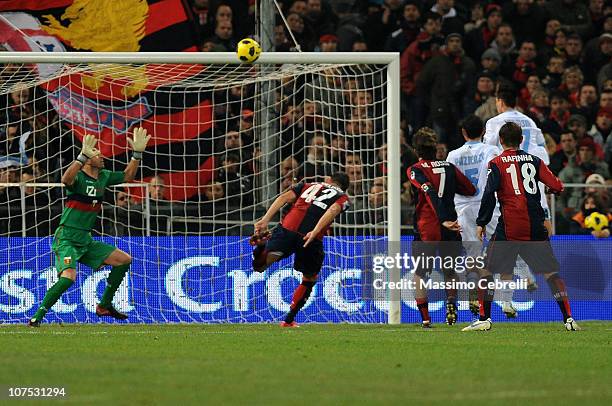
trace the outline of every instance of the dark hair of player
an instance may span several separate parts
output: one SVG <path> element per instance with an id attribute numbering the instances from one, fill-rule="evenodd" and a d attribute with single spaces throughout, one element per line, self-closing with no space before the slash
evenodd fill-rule
<path id="1" fill-rule="evenodd" d="M 421 127 L 415 134 L 413 138 L 413 144 L 419 158 L 427 160 L 436 160 L 436 154 L 437 136 L 434 130 L 428 127 Z"/>
<path id="2" fill-rule="evenodd" d="M 500 128 L 499 133 L 499 137 L 501 142 L 505 147 L 516 148 L 519 146 L 523 139 L 521 127 L 517 124 L 513 122 L 507 122 Z"/>
<path id="3" fill-rule="evenodd" d="M 512 83 L 505 81 L 500 81 L 497 87 L 496 94 L 496 98 L 502 100 L 506 106 L 512 108 L 516 106 L 517 92 L 515 87 Z"/>
<path id="4" fill-rule="evenodd" d="M 331 177 L 332 181 L 338 185 L 343 191 L 347 190 L 350 184 L 348 175 L 346 173 L 339 171 L 340 172 L 335 172 Z"/>
<path id="5" fill-rule="evenodd" d="M 466 135 L 469 139 L 478 139 L 482 136 L 484 127 L 482 120 L 477 116 L 472 114 L 467 116 L 461 121 L 460 126 L 465 131 Z"/>

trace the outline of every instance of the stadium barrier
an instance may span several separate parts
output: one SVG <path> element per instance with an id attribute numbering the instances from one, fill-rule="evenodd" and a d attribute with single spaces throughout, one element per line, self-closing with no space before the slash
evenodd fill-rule
<path id="1" fill-rule="evenodd" d="M 176 237 L 104 237 L 100 239 L 129 252 L 133 257 L 130 274 L 121 286 L 115 299 L 116 308 L 130 315 L 128 322 L 137 323 L 194 322 L 214 323 L 225 322 L 276 322 L 288 310 L 292 292 L 301 277 L 292 269 L 290 260 L 285 260 L 264 274 L 254 273 L 251 269 L 250 247 L 247 240 L 236 237 Z M 370 278 L 365 275 L 364 250 L 366 239 L 342 238 L 332 244 L 326 243 L 327 258 L 320 279 L 298 320 L 310 322 L 354 322 L 381 323 L 386 321 L 389 301 L 368 299 L 366 294 Z M 0 323 L 22 323 L 33 314 L 48 288 L 57 278 L 51 251 L 51 237 L 42 238 L 0 237 Z M 565 279 L 576 319 L 612 320 L 612 241 L 595 239 L 589 236 L 562 236 L 552 239 L 555 253 L 561 264 L 561 274 Z M 99 321 L 95 314 L 95 306 L 104 289 L 107 269 L 93 271 L 82 266 L 76 283 L 46 316 L 49 322 L 71 322 L 94 323 Z M 557 304 L 552 300 L 546 282 L 538 275 L 537 280 L 540 287 L 536 292 L 516 291 L 514 304 L 521 314 L 516 321 L 559 321 Z M 419 317 L 413 299 L 402 292 L 402 323 L 417 322 Z M 443 291 L 434 291 L 431 296 L 430 311 L 435 322 L 442 322 L 444 315 Z M 339 258 L 334 249 L 338 242 L 346 244 L 355 255 Z M 470 315 L 466 301 L 460 301 L 460 320 L 469 321 Z M 493 319 L 504 320 L 499 306 L 494 306 Z M 409 247 L 411 238 L 404 237 L 403 242 Z M 440 280 L 440 275 L 434 272 L 433 279 Z"/>

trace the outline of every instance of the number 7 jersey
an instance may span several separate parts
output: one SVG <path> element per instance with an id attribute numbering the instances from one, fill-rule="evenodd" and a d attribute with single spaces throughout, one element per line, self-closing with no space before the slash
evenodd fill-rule
<path id="1" fill-rule="evenodd" d="M 544 210 L 540 202 L 541 198 L 538 182 L 542 182 L 553 192 L 557 193 L 563 191 L 563 184 L 550 170 L 540 158 L 520 150 L 506 150 L 490 161 L 488 169 L 487 184 L 482 199 L 477 221 L 477 225 L 485 227 L 491 219 L 496 203 L 496 194 L 500 204 L 501 214 L 495 234 L 494 240 L 523 241 L 540 241 L 547 240 L 548 234 L 543 224 L 545 217 Z"/>
<path id="2" fill-rule="evenodd" d="M 290 210 L 282 220 L 281 225 L 286 229 L 302 235 L 305 235 L 314 228 L 327 209 L 334 204 L 339 204 L 343 211 L 347 210 L 350 204 L 348 196 L 339 187 L 322 182 L 310 183 L 300 182 L 291 189 L 295 194 L 297 199 L 293 204 Z M 317 236 L 318 239 L 322 240 L 327 231 L 328 227 Z"/>
<path id="3" fill-rule="evenodd" d="M 454 205 L 454 198 L 456 193 L 466 196 L 472 196 L 476 194 L 476 189 L 469 179 L 451 163 L 446 161 L 439 161 L 421 160 L 408 168 L 408 174 L 411 184 L 419 191 L 416 195 L 415 222 L 419 239 L 423 241 L 438 241 L 447 240 L 441 224 L 445 221 L 457 221 L 457 214 Z M 459 234 L 455 233 L 457 238 Z"/>

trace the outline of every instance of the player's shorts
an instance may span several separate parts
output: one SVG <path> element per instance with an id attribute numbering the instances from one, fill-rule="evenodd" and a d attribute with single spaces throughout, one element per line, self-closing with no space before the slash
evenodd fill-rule
<path id="1" fill-rule="evenodd" d="M 93 240 L 90 233 L 82 230 L 75 229 L 70 227 L 60 226 L 55 233 L 52 245 L 52 249 L 56 258 L 56 268 L 58 275 L 67 269 L 76 269 L 76 263 L 79 262 L 95 270 L 102 266 L 105 260 L 116 248 L 108 244 L 98 241 Z"/>
<path id="2" fill-rule="evenodd" d="M 483 247 L 476 233 L 476 222 L 479 210 L 479 204 L 457 206 L 458 222 L 462 229 L 461 234 L 464 247 L 468 256 L 476 257 L 482 255 Z M 495 232 L 500 214 L 499 206 L 496 206 L 491 221 L 487 224 L 486 231 L 487 238 L 491 238 Z"/>
<path id="3" fill-rule="evenodd" d="M 485 264 L 486 269 L 493 274 L 497 273 L 506 275 L 513 274 L 518 255 L 524 260 L 534 273 L 547 273 L 558 272 L 560 267 L 559 263 L 554 255 L 550 241 L 491 241 L 488 246 Z"/>
<path id="4" fill-rule="evenodd" d="M 460 257 L 462 253 L 462 245 L 461 241 L 427 241 L 413 240 L 412 245 L 412 257 L 416 259 L 422 258 L 415 270 L 415 274 L 423 278 L 427 277 L 436 268 L 446 275 L 450 275 L 455 272 L 454 267 L 449 265 L 456 263 L 456 258 Z M 447 260 L 451 257 L 451 261 Z"/>
<path id="5" fill-rule="evenodd" d="M 266 242 L 266 250 L 270 253 L 276 253 L 283 259 L 295 254 L 294 265 L 294 269 L 302 273 L 307 276 L 314 276 L 320 273 L 323 264 L 324 256 L 323 242 L 319 240 L 314 240 L 305 248 L 303 247 L 304 243 L 303 236 L 295 232 L 286 229 L 279 224 L 273 229 L 271 238 Z"/>

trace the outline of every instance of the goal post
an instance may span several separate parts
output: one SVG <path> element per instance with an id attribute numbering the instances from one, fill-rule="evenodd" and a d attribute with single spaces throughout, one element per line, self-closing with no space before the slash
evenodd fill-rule
<path id="1" fill-rule="evenodd" d="M 314 145 L 295 142 L 289 147 L 287 160 L 296 157 L 303 176 L 308 175 L 304 168 L 317 150 L 316 137 L 323 137 L 324 158 L 311 174 L 315 179 L 327 174 L 321 168 L 344 168 L 345 162 L 331 162 L 334 151 L 329 139 L 348 144 L 342 153 L 366 156 L 358 180 L 361 206 L 354 208 L 352 218 L 362 218 L 359 224 L 342 221 L 327 247 L 330 253 L 326 280 L 318 293 L 328 295 L 308 321 L 386 322 L 393 325 L 401 322 L 400 290 L 386 291 L 385 306 L 351 305 L 350 299 L 343 300 L 341 289 L 352 289 L 353 300 L 361 294 L 364 286 L 347 282 L 356 275 L 342 268 L 351 260 L 353 241 L 375 240 L 384 241 L 389 256 L 398 252 L 401 238 L 400 77 L 399 53 L 265 53 L 252 65 L 241 64 L 233 53 L 208 53 L 0 52 L 0 95 L 11 108 L 13 94 L 29 88 L 30 114 L 19 119 L 7 114 L 6 128 L 18 126 L 19 136 L 26 132 L 26 120 L 38 138 L 23 148 L 42 148 L 55 153 L 46 160 L 62 160 L 74 153 L 69 145 L 51 148 L 55 135 L 74 134 L 77 141 L 84 131 L 106 131 L 121 139 L 139 122 L 147 122 L 150 128 L 165 128 L 170 140 L 157 144 L 148 156 L 155 156 L 144 163 L 148 175 L 137 178 L 143 185 L 117 188 L 111 192 L 115 200 L 122 193 L 132 199 L 131 190 L 140 189 L 136 196 L 137 214 L 128 207 L 120 221 L 112 219 L 118 212 L 108 205 L 111 214 L 102 213 L 103 221 L 119 222 L 122 230 L 99 234 L 121 248 L 145 256 L 146 272 L 157 272 L 156 276 L 135 273 L 117 296 L 126 311 L 145 303 L 133 320 L 142 322 L 179 321 L 245 322 L 274 320 L 286 305 L 285 279 L 294 277 L 287 265 L 268 279 L 248 274 L 249 251 L 245 244 L 252 223 L 279 192 L 269 179 L 278 179 L 287 138 L 298 137 Z M 8 194 L 7 210 L 0 212 L 0 221 L 10 224 L 18 214 L 12 206 L 19 205 L 21 213 L 19 237 L 8 228 L 0 234 L 0 307 L 0 323 L 25 319 L 53 278 L 50 247 L 50 233 L 39 231 L 40 224 L 29 225 L 26 212 L 48 216 L 48 224 L 57 224 L 59 214 L 50 201 L 26 200 L 25 187 L 61 198 L 64 188 L 53 179 L 27 181 L 14 178 L 36 159 L 21 151 L 22 162 L 12 169 L 12 179 L 0 179 L 0 188 L 6 191 L 18 184 L 19 194 Z M 234 203 L 212 204 L 209 213 L 186 192 L 173 195 L 167 187 L 195 182 L 196 195 L 215 181 L 221 167 L 227 177 L 229 155 L 238 156 L 240 169 L 246 159 L 255 166 L 246 186 L 241 181 Z M 58 305 L 58 321 L 91 321 L 91 307 L 105 274 L 97 272 L 95 278 L 86 278 L 80 289 L 90 288 L 89 294 L 75 292 Z M 248 157 L 216 147 L 237 124 L 242 143 L 253 143 Z M 196 271 L 197 266 L 223 267 L 227 258 L 199 254 L 213 247 L 218 253 L 224 250 L 233 261 L 225 273 L 232 277 L 233 289 L 220 291 L 228 275 Z M 209 146 L 198 142 L 175 148 L 181 131 L 212 132 Z M 165 198 L 177 204 L 160 205 L 151 200 L 152 189 L 159 188 L 155 178 L 167 183 Z M 268 122 L 253 122 L 249 133 L 266 132 L 265 139 L 244 141 L 243 122 L 250 117 Z M 124 155 L 117 153 L 117 146 L 106 138 L 110 168 L 121 168 Z M 380 171 L 382 167 L 385 198 L 383 203 L 373 203 L 376 193 L 370 193 Z M 267 95 L 249 94 L 244 87 L 257 82 Z M 314 124 L 308 124 L 304 103 L 312 103 Z M 138 104 L 140 92 L 151 92 L 149 106 Z M 400 269 L 391 269 L 387 277 L 390 282 L 400 281 Z M 188 105 L 203 106 L 184 122 Z M 212 157 L 194 167 L 183 161 L 199 160 L 204 155 Z M 11 261 L 22 262 L 22 271 L 11 271 Z M 264 108 L 280 110 L 276 116 L 260 113 Z M 354 101 L 360 91 L 367 96 L 360 106 Z M 93 108 L 99 122 L 86 123 Z M 369 140 L 382 138 L 387 152 L 380 152 L 381 145 Z M 198 118 L 206 111 L 212 118 L 208 124 Z M 290 125 L 284 122 L 285 114 L 297 117 Z M 166 166 L 161 177 L 156 165 L 163 161 Z M 364 310 L 341 313 L 342 306 Z M 82 86 L 73 86 L 76 76 L 82 78 Z M 197 311 L 215 314 L 209 317 L 195 315 Z M 194 72 L 188 67 L 192 65 L 206 68 Z M 263 100 L 273 100 L 273 106 L 265 106 Z M 176 250 L 189 255 L 183 261 Z M 329 305 L 336 298 L 343 306 Z M 208 285 L 196 280 L 202 274 Z M 165 176 L 180 171 L 182 177 Z M 260 64 L 273 68 L 258 71 Z M 70 83 L 71 91 L 59 92 Z M 203 92 L 210 96 L 210 103 L 204 100 Z M 80 307 L 77 296 L 87 303 Z M 215 194 L 213 185 L 205 193 Z M 226 310 L 224 298 L 232 303 Z M 110 104 L 119 101 L 120 109 Z M 37 69 L 44 65 L 54 69 Z M 266 304 L 276 311 L 265 310 Z"/>

